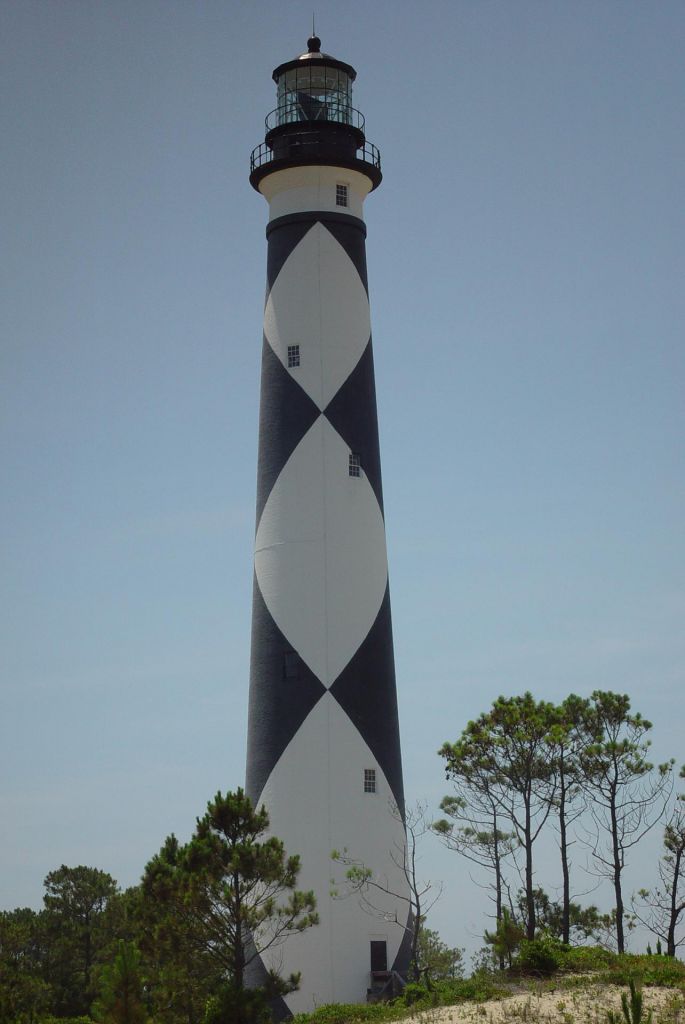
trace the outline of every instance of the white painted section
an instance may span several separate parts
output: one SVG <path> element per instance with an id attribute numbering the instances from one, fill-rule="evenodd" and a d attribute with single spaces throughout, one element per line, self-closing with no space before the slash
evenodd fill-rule
<path id="1" fill-rule="evenodd" d="M 281 216 L 315 210 L 347 214 L 363 219 L 363 203 L 372 186 L 371 180 L 359 171 L 331 166 L 300 166 L 277 171 L 268 175 L 261 181 L 259 188 L 269 203 L 269 219 L 273 220 Z M 338 183 L 348 185 L 348 207 L 341 207 L 336 204 L 336 187 Z"/>
<path id="2" fill-rule="evenodd" d="M 284 264 L 269 294 L 264 314 L 264 332 L 273 350 L 291 375 L 322 410 L 351 373 L 368 343 L 370 335 L 370 317 L 368 297 L 358 273 L 342 246 L 321 223 L 317 222 L 298 243 Z M 287 348 L 295 343 L 300 345 L 300 366 L 288 369 Z"/>
<path id="3" fill-rule="evenodd" d="M 273 619 L 306 664 L 327 687 L 331 685 L 355 653 L 373 625 L 383 599 L 387 582 L 387 558 L 383 517 L 374 492 L 363 472 L 359 478 L 349 476 L 349 448 L 323 415 L 312 426 L 286 463 L 265 504 L 256 535 L 255 568 L 258 585 Z"/>
<path id="4" fill-rule="evenodd" d="M 389 966 L 393 963 L 404 933 L 397 921 L 406 922 L 408 903 L 400 897 L 408 894 L 407 881 L 390 854 L 402 863 L 405 838 L 402 823 L 392 814 L 392 795 L 385 776 L 352 722 L 328 693 L 317 704 L 280 759 L 266 785 L 261 799 L 270 814 L 270 832 L 283 840 L 287 854 L 300 854 L 302 864 L 297 888 L 314 890 L 321 924 L 290 939 L 264 956 L 268 967 L 277 967 L 283 974 L 302 971 L 301 991 L 285 999 L 292 1013 L 307 1012 L 327 1002 L 363 1002 L 370 983 L 370 938 L 387 938 Z M 344 868 L 332 861 L 330 851 L 346 849 L 352 857 L 378 873 L 396 895 L 379 895 L 373 899 L 379 913 L 372 915 L 363 910 L 356 895 L 345 896 Z M 363 792 L 363 768 L 376 768 L 377 792 L 369 795 Z M 335 887 L 342 898 L 334 898 L 332 891 Z"/>

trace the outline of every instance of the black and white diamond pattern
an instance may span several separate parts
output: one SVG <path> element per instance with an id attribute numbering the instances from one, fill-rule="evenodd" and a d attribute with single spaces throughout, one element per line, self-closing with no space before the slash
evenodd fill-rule
<path id="1" fill-rule="evenodd" d="M 247 790 L 253 801 L 268 806 L 273 833 L 284 839 L 288 850 L 302 854 L 301 884 L 316 891 L 323 924 L 297 939 L 300 958 L 306 945 L 306 964 L 294 964 L 305 971 L 300 995 L 287 998 L 290 1011 L 308 1007 L 306 1000 L 346 999 L 343 961 L 371 927 L 355 900 L 330 903 L 331 848 L 344 846 L 371 866 L 392 873 L 404 840 L 403 826 L 389 811 L 389 802 L 404 807 L 400 753 L 363 224 L 354 218 L 314 214 L 270 225 L 263 349 L 249 726 Z M 361 790 L 362 770 L 371 766 L 379 776 L 379 794 L 366 798 Z M 392 963 L 403 935 L 395 924 L 388 931 L 388 952 Z M 350 452 L 360 454 L 363 473 L 357 479 L 348 473 Z M 406 903 L 390 898 L 386 915 L 406 917 Z M 288 346 L 299 345 L 300 365 L 288 368 Z M 287 943 L 279 953 L 287 967 L 290 949 Z M 296 673 L 285 671 L 286 658 L 297 665 Z M 368 943 L 357 954 L 368 960 Z"/>

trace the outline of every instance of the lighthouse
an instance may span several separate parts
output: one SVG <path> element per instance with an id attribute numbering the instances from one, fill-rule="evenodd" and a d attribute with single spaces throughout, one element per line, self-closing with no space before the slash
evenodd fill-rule
<path id="1" fill-rule="evenodd" d="M 381 182 L 380 153 L 366 138 L 364 118 L 351 102 L 356 72 L 350 65 L 321 52 L 320 38 L 311 36 L 306 53 L 274 69 L 278 105 L 267 115 L 265 140 L 252 152 L 250 183 L 268 201 L 268 253 L 262 360 L 246 791 L 255 805 L 267 807 L 271 832 L 302 858 L 298 887 L 315 892 L 320 924 L 264 953 L 259 968 L 302 973 L 300 989 L 283 999 L 279 1015 L 308 1011 L 327 1002 L 361 1002 L 407 968 L 410 934 L 408 883 L 403 868 L 405 847 L 404 804 L 365 247 L 364 200 Z M 373 872 L 377 884 L 370 908 L 344 892 L 344 871 L 330 856 L 337 849 Z"/>

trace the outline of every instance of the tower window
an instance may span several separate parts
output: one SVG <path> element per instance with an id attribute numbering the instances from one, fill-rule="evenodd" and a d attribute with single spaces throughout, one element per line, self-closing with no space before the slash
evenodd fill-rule
<path id="1" fill-rule="evenodd" d="M 361 456 L 357 453 L 350 452 L 349 457 L 349 476 L 354 477 L 361 477 Z"/>
<path id="2" fill-rule="evenodd" d="M 296 651 L 284 651 L 284 661 L 283 670 L 284 678 L 289 679 L 295 679 L 299 678 L 299 657 Z"/>
<path id="3" fill-rule="evenodd" d="M 364 793 L 376 793 L 376 769 L 364 769 L 364 782 L 363 789 Z"/>
<path id="4" fill-rule="evenodd" d="M 336 206 L 347 207 L 348 205 L 348 184 L 337 183 L 336 186 Z"/>
<path id="5" fill-rule="evenodd" d="M 287 350 L 287 354 L 288 368 L 300 367 L 300 344 L 294 344 L 292 345 L 288 345 Z"/>

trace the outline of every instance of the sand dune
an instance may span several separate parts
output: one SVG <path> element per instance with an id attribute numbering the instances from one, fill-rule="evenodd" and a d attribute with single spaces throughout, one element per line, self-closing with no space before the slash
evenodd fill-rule
<path id="1" fill-rule="evenodd" d="M 520 1024 L 607 1024 L 607 1010 L 617 1011 L 623 1020 L 621 1008 L 621 992 L 626 991 L 625 986 L 585 985 L 551 990 L 541 985 L 538 990 L 522 992 L 506 997 L 478 1004 L 466 1003 L 457 1006 L 437 1008 L 421 1012 L 408 1020 L 415 1024 Z M 671 988 L 645 988 L 643 992 L 644 1002 L 643 1024 L 647 1024 L 647 1014 L 653 1011 L 653 1024 L 685 1024 L 685 998 L 682 992 Z"/>

